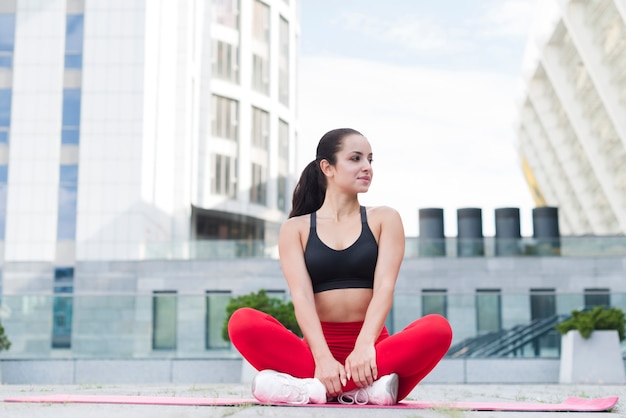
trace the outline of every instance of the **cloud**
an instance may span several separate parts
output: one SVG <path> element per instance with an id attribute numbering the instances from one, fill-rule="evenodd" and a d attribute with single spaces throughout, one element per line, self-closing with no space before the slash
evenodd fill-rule
<path id="1" fill-rule="evenodd" d="M 417 52 L 432 51 L 440 52 L 458 50 L 461 46 L 460 38 L 455 30 L 437 21 L 434 16 L 419 18 L 412 16 L 399 16 L 391 18 L 384 18 L 380 16 L 366 14 L 359 12 L 344 13 L 341 20 L 346 29 L 377 39 L 386 41 L 406 49 Z"/>
<path id="2" fill-rule="evenodd" d="M 371 140 L 374 154 L 374 181 L 369 193 L 361 197 L 364 204 L 393 206 L 401 212 L 408 236 L 417 236 L 417 210 L 423 207 L 444 207 L 448 217 L 454 218 L 457 207 L 483 207 L 485 235 L 493 235 L 493 223 L 489 220 L 494 208 L 508 206 L 530 209 L 532 203 L 518 163 L 513 127 L 517 78 L 485 72 L 440 71 L 418 67 L 397 66 L 365 60 L 308 56 L 300 59 L 300 109 L 301 167 L 313 158 L 318 139 L 328 130 L 339 127 L 352 127 L 361 131 Z M 456 235 L 456 219 L 446 220 L 446 235 Z"/>
<path id="3" fill-rule="evenodd" d="M 488 4 L 482 17 L 476 22 L 481 28 L 480 33 L 481 37 L 486 38 L 512 37 L 526 39 L 530 30 L 535 7 L 535 0 L 509 0 L 505 1 L 499 1 Z"/>

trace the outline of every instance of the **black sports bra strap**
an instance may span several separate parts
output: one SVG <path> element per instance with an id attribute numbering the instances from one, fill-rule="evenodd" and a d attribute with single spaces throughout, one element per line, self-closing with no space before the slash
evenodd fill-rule
<path id="1" fill-rule="evenodd" d="M 312 229 L 316 229 L 316 212 L 312 212 L 310 215 L 310 228 Z"/>
<path id="2" fill-rule="evenodd" d="M 361 220 L 362 223 L 367 223 L 366 209 L 365 206 L 360 206 Z"/>

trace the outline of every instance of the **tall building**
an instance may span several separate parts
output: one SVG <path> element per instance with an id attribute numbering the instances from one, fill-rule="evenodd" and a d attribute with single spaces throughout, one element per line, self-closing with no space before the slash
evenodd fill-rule
<path id="1" fill-rule="evenodd" d="M 626 0 L 568 0 L 541 2 L 544 24 L 538 24 L 529 42 L 525 66 L 525 92 L 520 108 L 518 134 L 523 170 L 537 206 L 558 206 L 561 230 L 566 235 L 591 235 L 626 234 Z"/>
<path id="2" fill-rule="evenodd" d="M 56 289 L 71 289 L 74 264 L 80 261 L 141 260 L 154 245 L 180 243 L 204 239 L 240 239 L 263 240 L 275 233 L 289 208 L 294 179 L 297 134 L 296 117 L 296 58 L 299 27 L 295 0 L 49 0 L 38 2 L 26 0 L 0 0 L 0 271 L 4 269 L 3 288 L 19 287 L 19 274 L 8 274 L 5 266 L 26 263 L 52 263 Z"/>

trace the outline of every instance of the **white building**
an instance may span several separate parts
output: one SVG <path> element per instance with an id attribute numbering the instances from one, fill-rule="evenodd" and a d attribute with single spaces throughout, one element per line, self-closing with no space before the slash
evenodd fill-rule
<path id="1" fill-rule="evenodd" d="M 56 266 L 56 282 L 69 275 L 77 261 L 140 260 L 158 243 L 184 243 L 198 239 L 222 238 L 262 240 L 274 233 L 288 211 L 294 182 L 296 143 L 296 58 L 299 27 L 296 0 L 0 0 L 0 269 L 12 263 L 45 262 Z M 19 287 L 12 274 L 4 274 L 3 290 Z"/>
<path id="2" fill-rule="evenodd" d="M 561 230 L 564 235 L 599 234 L 626 234 L 626 0 L 568 0 L 562 1 L 538 2 L 540 7 L 537 24 L 529 42 L 525 66 L 525 94 L 521 104 L 518 129 L 519 145 L 523 168 L 537 206 L 558 206 Z"/>

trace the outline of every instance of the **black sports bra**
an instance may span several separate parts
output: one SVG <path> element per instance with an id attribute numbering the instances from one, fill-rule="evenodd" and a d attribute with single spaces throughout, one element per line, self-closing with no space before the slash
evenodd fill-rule
<path id="1" fill-rule="evenodd" d="M 362 228 L 360 236 L 352 245 L 342 250 L 335 250 L 329 247 L 320 240 L 316 231 L 316 212 L 310 214 L 310 231 L 304 254 L 305 263 L 312 282 L 314 293 L 335 289 L 352 288 L 373 288 L 374 274 L 377 261 L 378 247 L 376 240 L 367 223 L 366 207 L 360 206 Z"/>

